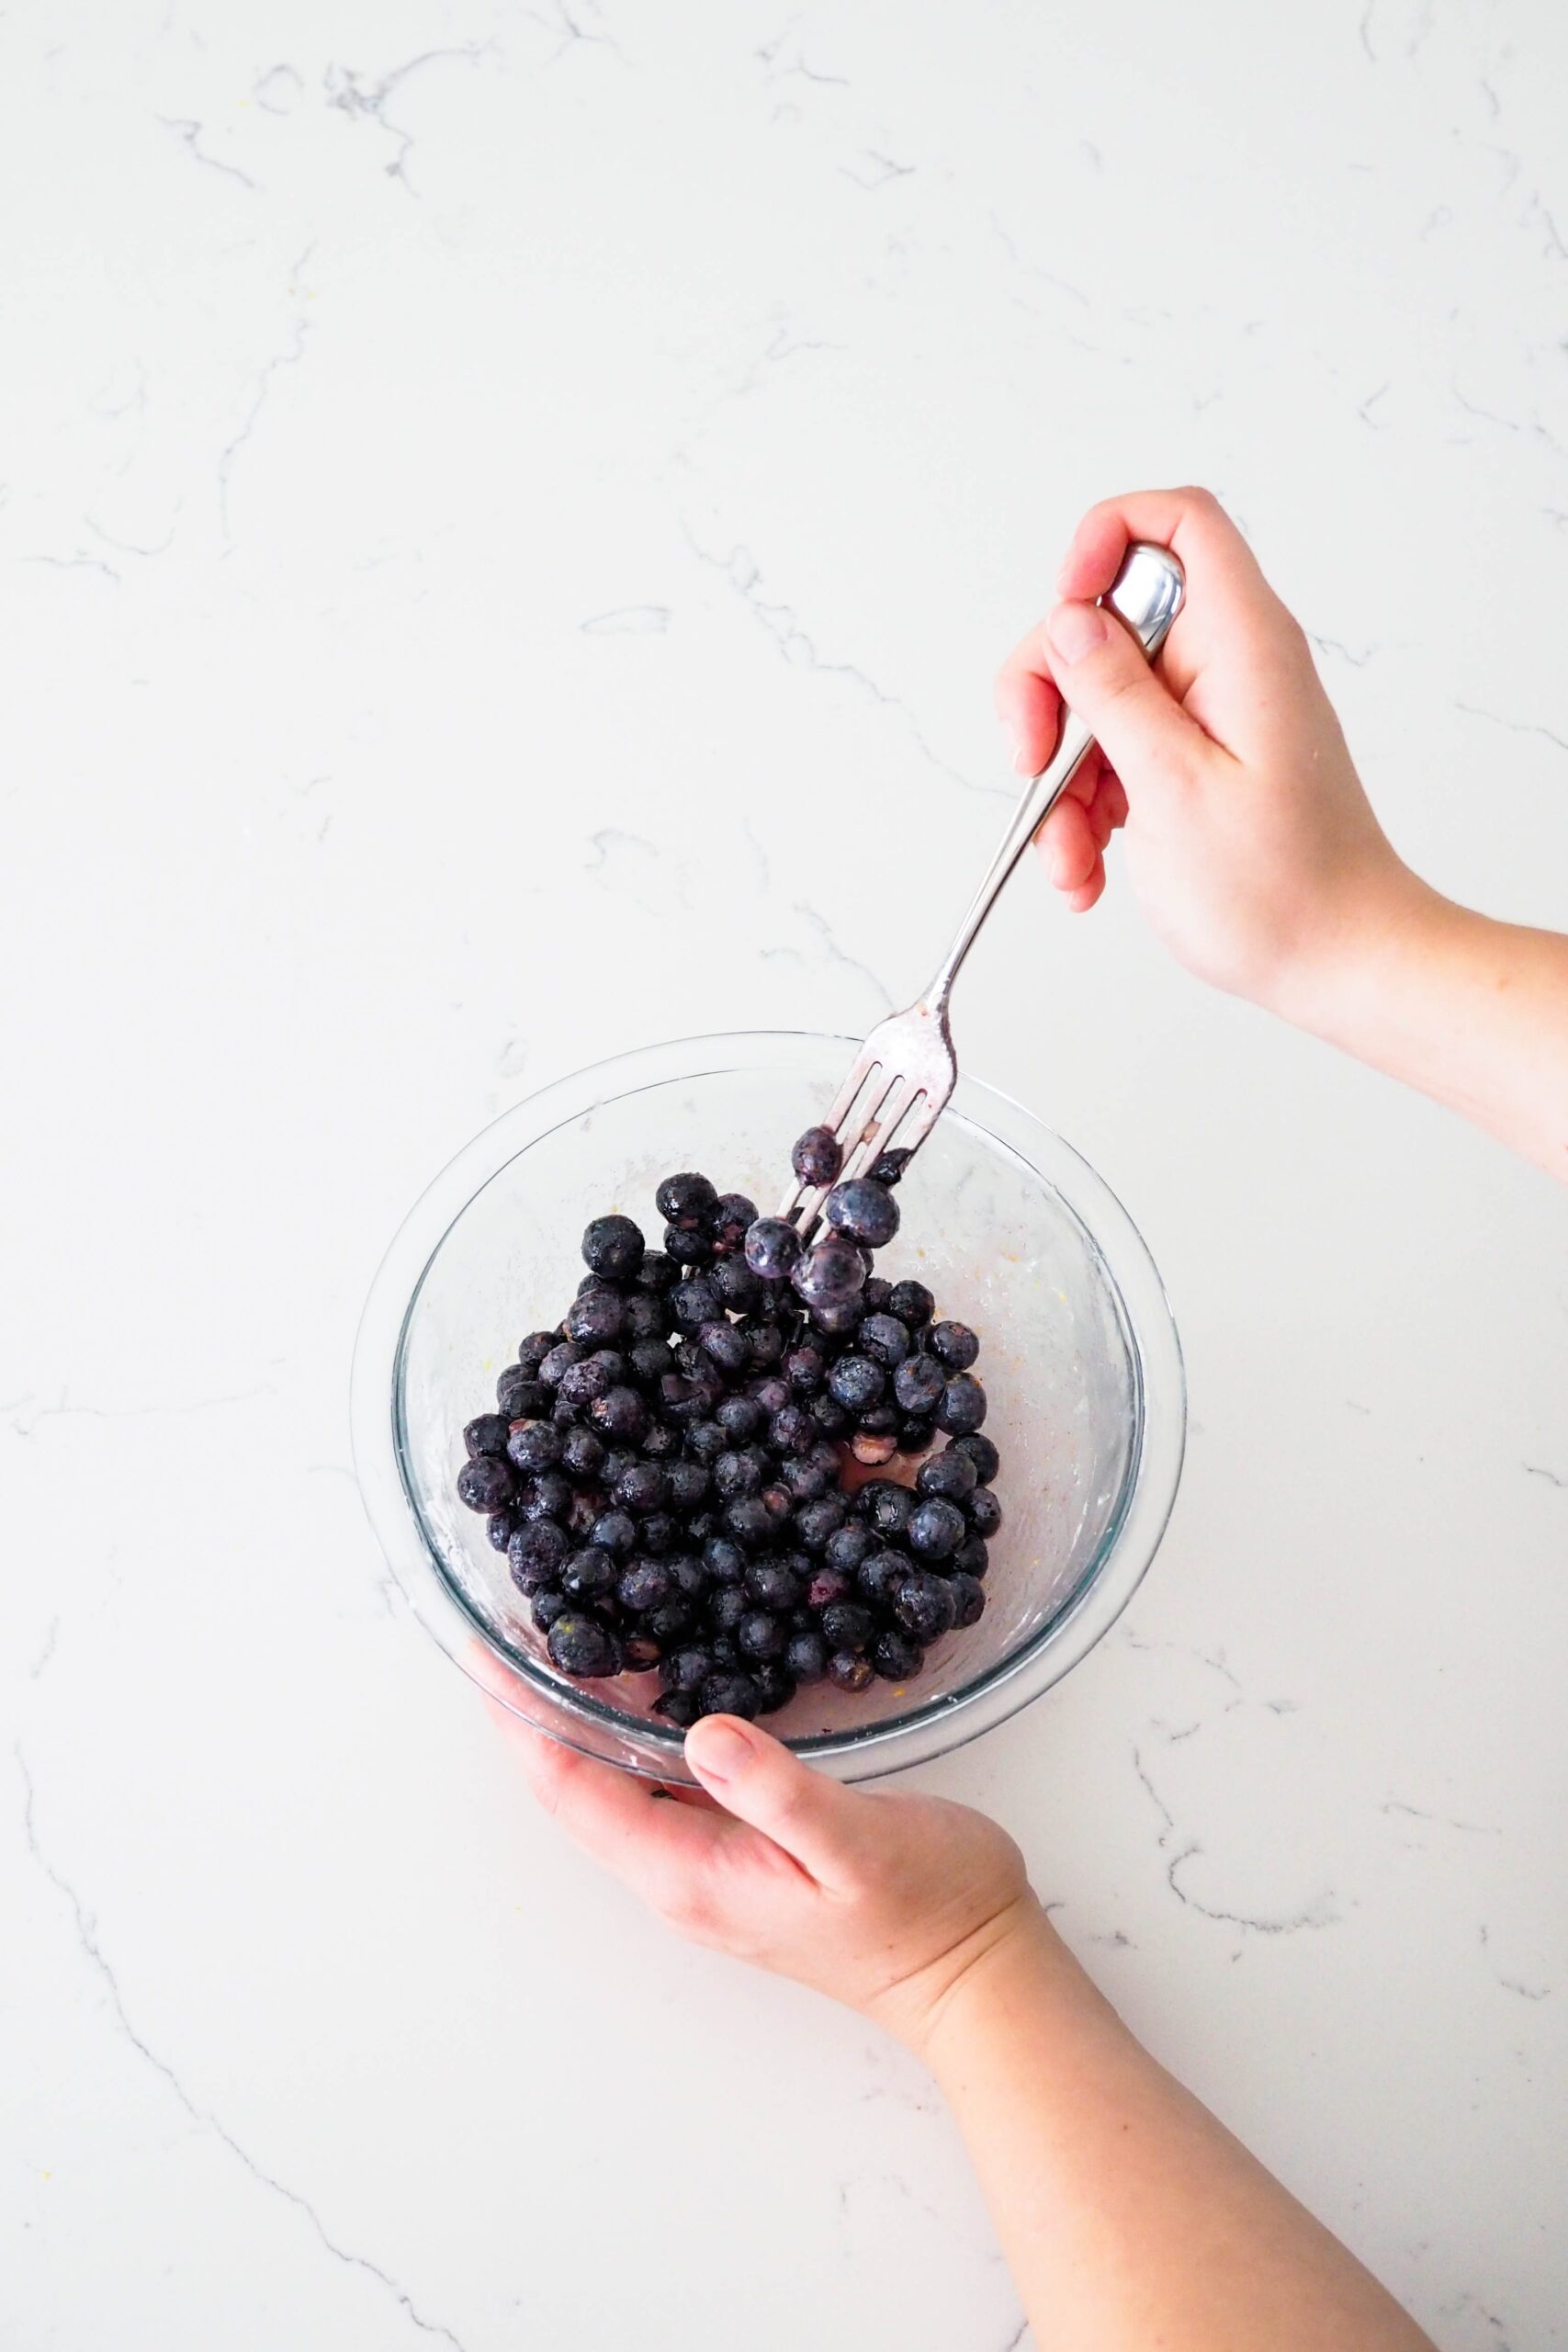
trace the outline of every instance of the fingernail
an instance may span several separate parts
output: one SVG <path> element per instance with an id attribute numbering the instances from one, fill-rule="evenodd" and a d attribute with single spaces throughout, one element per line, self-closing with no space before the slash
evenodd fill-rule
<path id="1" fill-rule="evenodd" d="M 736 1722 L 714 1719 L 702 1724 L 698 1732 L 698 1760 L 706 1777 L 722 1780 L 737 1777 L 750 1762 L 753 1751 L 750 1737 Z"/>
<path id="2" fill-rule="evenodd" d="M 1107 640 L 1108 622 L 1099 606 L 1069 602 L 1056 607 L 1046 621 L 1047 635 L 1054 651 L 1069 666 L 1086 659 Z"/>

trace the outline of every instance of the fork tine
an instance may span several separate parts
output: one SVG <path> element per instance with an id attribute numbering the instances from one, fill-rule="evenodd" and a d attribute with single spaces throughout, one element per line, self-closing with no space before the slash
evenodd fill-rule
<path id="1" fill-rule="evenodd" d="M 923 1089 L 900 1073 L 878 1108 L 846 1150 L 840 1181 L 867 1173 L 923 1095 Z"/>

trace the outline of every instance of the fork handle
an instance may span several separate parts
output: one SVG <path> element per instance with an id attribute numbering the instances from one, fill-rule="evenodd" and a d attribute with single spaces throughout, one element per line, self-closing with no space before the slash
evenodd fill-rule
<path id="1" fill-rule="evenodd" d="M 1065 709 L 1058 742 L 1050 763 L 1028 784 L 999 847 L 976 892 L 950 949 L 922 1001 L 931 1011 L 943 1014 L 953 980 L 995 899 L 1043 820 L 1077 771 L 1095 739 L 1073 712 Z M 1100 601 L 1131 628 L 1152 662 L 1181 607 L 1185 580 L 1179 561 L 1168 550 L 1145 542 L 1131 545 L 1110 589 Z"/>

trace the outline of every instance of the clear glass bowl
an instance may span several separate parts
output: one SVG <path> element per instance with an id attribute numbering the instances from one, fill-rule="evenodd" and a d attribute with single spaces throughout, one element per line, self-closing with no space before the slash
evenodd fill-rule
<path id="1" fill-rule="evenodd" d="M 579 1237 L 589 1216 L 616 1209 L 635 1216 L 657 1242 L 654 1185 L 674 1168 L 697 1168 L 771 1209 L 785 1185 L 789 1146 L 831 1098 L 857 1041 L 813 1035 L 766 1033 L 706 1037 L 649 1047 L 598 1064 L 528 1098 L 477 1136 L 432 1185 L 400 1230 L 374 1282 L 355 1351 L 352 1410 L 356 1471 L 372 1526 L 415 1614 L 475 1682 L 533 1724 L 580 1749 L 665 1781 L 685 1779 L 680 1733 L 651 1714 L 657 1675 L 574 1684 L 556 1672 L 481 1520 L 456 1500 L 464 1422 L 493 1406 L 493 1383 L 526 1330 L 556 1323 L 581 1279 Z M 1053 1684 L 1087 1653 L 1125 1606 L 1159 1544 L 1179 1481 L 1186 1402 L 1179 1341 L 1159 1277 L 1139 1233 L 1107 1187 L 1072 1149 L 1015 1102 L 965 1078 L 900 1190 L 905 1228 L 878 1259 L 879 1273 L 919 1276 L 945 1313 L 977 1329 L 1006 1522 L 992 1544 L 986 1613 L 976 1626 L 936 1644 L 921 1674 L 905 1687 L 878 1681 L 858 1700 L 820 1685 L 804 1690 L 768 1726 L 841 1780 L 863 1779 L 932 1758 L 1003 1720 Z"/>

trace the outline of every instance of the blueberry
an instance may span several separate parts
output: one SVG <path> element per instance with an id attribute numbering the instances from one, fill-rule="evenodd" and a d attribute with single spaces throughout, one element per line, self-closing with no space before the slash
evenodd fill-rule
<path id="1" fill-rule="evenodd" d="M 667 1320 L 666 1301 L 647 1292 L 634 1290 L 626 1300 L 626 1336 L 628 1343 L 660 1339 L 663 1336 Z"/>
<path id="2" fill-rule="evenodd" d="M 788 1519 L 793 1508 L 793 1498 L 788 1488 L 776 1481 L 763 1487 L 759 1498 L 775 1526 L 775 1531 Z"/>
<path id="3" fill-rule="evenodd" d="M 869 1274 L 861 1295 L 867 1314 L 887 1312 L 893 1285 L 883 1278 L 874 1274 Z"/>
<path id="4" fill-rule="evenodd" d="M 640 1622 L 640 1629 L 660 1641 L 661 1646 L 668 1646 L 689 1634 L 693 1626 L 694 1615 L 694 1604 L 677 1589 L 666 1600 L 649 1611 Z"/>
<path id="5" fill-rule="evenodd" d="M 739 1253 L 716 1259 L 707 1271 L 706 1278 L 725 1306 L 739 1313 L 752 1310 L 759 1305 L 761 1295 L 761 1284 L 745 1263 L 743 1257 Z"/>
<path id="6" fill-rule="evenodd" d="M 660 1643 L 649 1634 L 641 1633 L 625 1636 L 621 1643 L 624 1671 L 637 1673 L 649 1671 L 659 1663 L 662 1653 Z"/>
<path id="7" fill-rule="evenodd" d="M 556 1580 L 570 1549 L 568 1535 L 557 1522 L 549 1520 L 536 1520 L 514 1530 L 507 1548 L 512 1578 L 522 1593 L 532 1594 Z"/>
<path id="8" fill-rule="evenodd" d="M 584 1489 L 574 1494 L 565 1515 L 565 1523 L 569 1532 L 581 1540 L 584 1538 L 598 1514 L 599 1499 L 592 1491 Z"/>
<path id="9" fill-rule="evenodd" d="M 618 1383 L 625 1369 L 624 1362 L 610 1351 L 602 1351 L 568 1366 L 562 1374 L 556 1391 L 558 1399 L 575 1408 L 587 1407 Z"/>
<path id="10" fill-rule="evenodd" d="M 978 1480 L 973 1461 L 964 1453 L 950 1447 L 921 1464 L 916 1477 L 916 1488 L 921 1496 L 944 1498 L 951 1501 L 962 1503 L 974 1490 Z"/>
<path id="11" fill-rule="evenodd" d="M 960 1372 L 948 1380 L 937 1408 L 936 1417 L 940 1426 L 951 1435 L 964 1435 L 978 1430 L 986 1416 L 987 1397 L 981 1384 L 968 1372 Z"/>
<path id="12" fill-rule="evenodd" d="M 847 1506 L 842 1497 L 837 1494 L 828 1494 L 800 1506 L 795 1514 L 795 1529 L 798 1541 L 808 1553 L 823 1552 L 829 1540 L 841 1527 L 846 1517 Z"/>
<path id="13" fill-rule="evenodd" d="M 890 1628 L 879 1634 L 872 1646 L 870 1660 L 874 1672 L 882 1679 L 896 1682 L 908 1681 L 918 1676 L 925 1661 L 922 1645 L 900 1630 Z"/>
<path id="14" fill-rule="evenodd" d="M 915 1506 L 915 1498 L 908 1489 L 892 1480 L 877 1479 L 867 1482 L 860 1490 L 854 1505 L 858 1513 L 875 1534 L 886 1540 L 896 1540 L 903 1536 Z"/>
<path id="15" fill-rule="evenodd" d="M 852 1416 L 824 1389 L 810 1399 L 809 1408 L 814 1423 L 818 1430 L 831 1437 L 843 1435 L 852 1426 Z"/>
<path id="16" fill-rule="evenodd" d="M 928 1560 L 944 1560 L 954 1555 L 968 1532 L 964 1512 L 952 1501 L 934 1496 L 921 1499 L 910 1515 L 905 1535 L 910 1549 Z"/>
<path id="17" fill-rule="evenodd" d="M 589 1601 L 609 1592 L 616 1584 L 617 1564 L 611 1555 L 594 1546 L 585 1546 L 570 1553 L 560 1576 L 561 1589 L 575 1602 Z"/>
<path id="18" fill-rule="evenodd" d="M 572 1605 L 560 1591 L 554 1589 L 545 1589 L 532 1597 L 531 1612 L 534 1624 L 538 1631 L 547 1634 L 558 1620 L 569 1612 Z"/>
<path id="19" fill-rule="evenodd" d="M 896 1317 L 884 1311 L 863 1316 L 857 1331 L 857 1350 L 889 1371 L 895 1371 L 910 1352 L 911 1342 L 908 1328 Z"/>
<path id="20" fill-rule="evenodd" d="M 705 1266 L 712 1259 L 713 1244 L 705 1232 L 668 1226 L 663 1236 L 665 1253 L 683 1269 Z"/>
<path id="21" fill-rule="evenodd" d="M 777 1453 L 805 1454 L 818 1433 L 818 1426 L 807 1408 L 800 1404 L 792 1402 L 774 1414 L 769 1425 L 768 1435 L 769 1443 Z"/>
<path id="22" fill-rule="evenodd" d="M 1003 1521 L 1002 1506 L 992 1489 L 986 1486 L 979 1486 L 968 1498 L 964 1507 L 971 1530 L 982 1538 L 988 1539 L 996 1534 Z"/>
<path id="23" fill-rule="evenodd" d="M 913 1569 L 897 1584 L 892 1597 L 895 1612 L 902 1628 L 926 1645 L 951 1630 L 955 1618 L 955 1602 L 946 1578 L 926 1569 Z"/>
<path id="24" fill-rule="evenodd" d="M 805 1580 L 783 1560 L 765 1559 L 751 1561 L 745 1573 L 744 1583 L 750 1598 L 759 1608 L 773 1611 L 784 1611 L 800 1603 L 806 1589 Z"/>
<path id="25" fill-rule="evenodd" d="M 677 1728 L 684 1730 L 698 1719 L 698 1703 L 694 1693 L 677 1689 L 664 1691 L 653 1702 L 653 1711 Z"/>
<path id="26" fill-rule="evenodd" d="M 774 1713 L 785 1706 L 795 1696 L 796 1683 L 781 1660 L 770 1658 L 755 1662 L 750 1670 L 758 1690 L 758 1714 Z"/>
<path id="27" fill-rule="evenodd" d="M 925 1285 L 915 1280 L 904 1280 L 895 1284 L 886 1301 L 887 1308 L 912 1330 L 919 1329 L 930 1321 L 934 1309 L 934 1296 Z"/>
<path id="28" fill-rule="evenodd" d="M 864 1651 L 872 1643 L 875 1631 L 874 1620 L 869 1608 L 857 1601 L 844 1600 L 829 1604 L 821 1613 L 822 1633 L 833 1650 Z"/>
<path id="29" fill-rule="evenodd" d="M 675 1589 L 686 1599 L 694 1602 L 705 1598 L 709 1589 L 710 1578 L 701 1560 L 689 1552 L 680 1552 L 670 1557 L 666 1563 Z"/>
<path id="30" fill-rule="evenodd" d="M 853 1242 L 838 1234 L 831 1234 L 816 1243 L 795 1266 L 792 1278 L 795 1289 L 810 1307 L 820 1310 L 840 1307 L 855 1295 L 864 1280 L 864 1265 Z"/>
<path id="31" fill-rule="evenodd" d="M 766 1418 L 761 1407 L 753 1397 L 733 1394 L 725 1399 L 716 1409 L 716 1420 L 728 1438 L 736 1444 L 742 1444 L 761 1430 Z"/>
<path id="32" fill-rule="evenodd" d="M 648 1424 L 648 1412 L 642 1399 L 634 1389 L 625 1385 L 613 1387 L 592 1402 L 589 1408 L 590 1418 L 596 1429 L 613 1438 L 635 1441 L 642 1435 Z"/>
<path id="33" fill-rule="evenodd" d="M 505 1510 L 490 1514 L 487 1519 L 487 1537 L 493 1549 L 502 1553 L 507 1553 L 516 1522 L 512 1512 Z"/>
<path id="34" fill-rule="evenodd" d="M 899 1182 L 912 1152 L 912 1148 L 893 1148 L 881 1154 L 869 1171 L 873 1180 L 890 1190 Z"/>
<path id="35" fill-rule="evenodd" d="M 826 1473 L 807 1456 L 791 1454 L 781 1463 L 778 1471 L 778 1482 L 786 1487 L 797 1506 L 819 1500 L 829 1492 L 829 1482 Z"/>
<path id="36" fill-rule="evenodd" d="M 777 1615 L 766 1609 L 753 1608 L 742 1616 L 736 1628 L 736 1637 L 742 1654 L 750 1658 L 760 1659 L 775 1657 L 781 1654 L 787 1637 L 785 1627 Z"/>
<path id="37" fill-rule="evenodd" d="M 667 1499 L 671 1509 L 678 1513 L 689 1511 L 701 1502 L 708 1490 L 710 1475 L 701 1463 L 688 1460 L 671 1461 L 665 1475 Z"/>
<path id="38" fill-rule="evenodd" d="M 869 1554 L 856 1571 L 855 1580 L 856 1589 L 864 1600 L 874 1606 L 890 1605 L 894 1590 L 910 1571 L 911 1564 L 907 1553 L 891 1547 L 882 1547 Z"/>
<path id="39" fill-rule="evenodd" d="M 907 1414 L 919 1416 L 931 1413 L 941 1403 L 947 1383 L 942 1367 L 931 1355 L 922 1352 L 909 1356 L 894 1374 L 894 1392 L 897 1402 Z"/>
<path id="40" fill-rule="evenodd" d="M 902 1455 L 912 1456 L 923 1453 L 930 1448 L 935 1433 L 934 1422 L 927 1417 L 906 1415 L 899 1420 L 896 1433 L 897 1448 Z"/>
<path id="41" fill-rule="evenodd" d="M 586 1227 L 581 1242 L 581 1254 L 591 1272 L 606 1279 L 628 1280 L 637 1274 L 644 1255 L 645 1240 L 639 1227 L 630 1218 L 621 1215 L 606 1215 L 594 1219 Z"/>
<path id="42" fill-rule="evenodd" d="M 629 1367 L 637 1384 L 646 1389 L 656 1390 L 664 1376 L 674 1369 L 674 1359 L 667 1343 L 660 1338 L 647 1338 L 636 1341 L 630 1348 L 628 1357 Z"/>
<path id="43" fill-rule="evenodd" d="M 536 1330 L 528 1334 L 520 1344 L 517 1352 L 517 1364 L 529 1377 L 536 1377 L 544 1358 L 559 1340 L 559 1330 L 550 1331 Z"/>
<path id="44" fill-rule="evenodd" d="M 507 1453 L 510 1425 L 506 1417 L 499 1413 L 487 1413 L 478 1417 L 467 1425 L 463 1433 L 467 1453 L 471 1458 L 481 1456 L 499 1456 Z"/>
<path id="45" fill-rule="evenodd" d="M 728 1257 L 741 1248 L 746 1232 L 758 1217 L 756 1204 L 740 1193 L 719 1194 L 707 1214 L 707 1229 L 716 1250 Z"/>
<path id="46" fill-rule="evenodd" d="M 866 1526 L 851 1521 L 841 1527 L 830 1536 L 824 1549 L 825 1561 L 829 1567 L 851 1576 L 874 1547 L 873 1535 Z"/>
<path id="47" fill-rule="evenodd" d="M 683 1171 L 665 1177 L 655 1191 L 655 1203 L 660 1216 L 670 1224 L 692 1227 L 704 1221 L 717 1201 L 716 1190 L 706 1177 L 694 1171 Z"/>
<path id="48" fill-rule="evenodd" d="M 802 1247 L 798 1231 L 784 1219 L 767 1217 L 757 1220 L 748 1230 L 744 1244 L 745 1263 L 753 1273 L 765 1282 L 780 1282 L 789 1277 L 800 1261 Z"/>
<path id="49" fill-rule="evenodd" d="M 651 1556 L 661 1555 L 669 1551 L 680 1538 L 679 1523 L 671 1513 L 661 1510 L 647 1514 L 640 1524 L 639 1549 Z"/>
<path id="50" fill-rule="evenodd" d="M 826 1673 L 829 1655 L 828 1645 L 819 1634 L 809 1630 L 793 1633 L 786 1644 L 783 1659 L 784 1668 L 797 1684 L 809 1684 L 822 1679 Z"/>
<path id="51" fill-rule="evenodd" d="M 977 1535 L 970 1535 L 953 1556 L 952 1566 L 954 1570 L 967 1575 L 977 1581 L 985 1578 L 988 1566 L 988 1548 L 984 1539 Z"/>
<path id="52" fill-rule="evenodd" d="M 701 1557 L 711 1579 L 718 1584 L 738 1584 L 743 1576 L 746 1565 L 746 1555 L 740 1546 L 726 1534 L 715 1534 L 705 1540 Z"/>
<path id="53" fill-rule="evenodd" d="M 688 1517 L 686 1524 L 688 1539 L 699 1546 L 705 1545 L 710 1537 L 721 1532 L 717 1510 L 705 1507 Z"/>
<path id="54" fill-rule="evenodd" d="M 541 1362 L 538 1373 L 538 1382 L 547 1389 L 555 1389 L 569 1367 L 584 1360 L 591 1351 L 588 1348 L 573 1340 L 564 1340 L 558 1342 Z"/>
<path id="55" fill-rule="evenodd" d="M 927 1335 L 926 1346 L 948 1370 L 955 1372 L 968 1369 L 976 1361 L 979 1351 L 979 1339 L 969 1327 L 958 1321 L 945 1320 L 932 1325 Z"/>
<path id="56" fill-rule="evenodd" d="M 637 1541 L 637 1526 L 629 1513 L 623 1510 L 615 1509 L 601 1513 L 590 1530 L 590 1544 L 619 1558 L 629 1555 Z"/>
<path id="57" fill-rule="evenodd" d="M 641 1615 L 656 1610 L 671 1598 L 675 1585 L 665 1562 L 639 1556 L 623 1568 L 615 1583 L 616 1597 L 624 1608 L 635 1614 Z"/>
<path id="58" fill-rule="evenodd" d="M 750 1396 L 768 1417 L 783 1409 L 793 1401 L 791 1389 L 785 1380 L 775 1375 L 761 1377 L 753 1382 L 750 1390 Z"/>
<path id="59" fill-rule="evenodd" d="M 551 1388 L 540 1378 L 528 1376 L 518 1364 L 505 1368 L 495 1384 L 499 1412 L 509 1423 L 513 1419 L 540 1418 L 547 1414 L 551 1407 Z"/>
<path id="60" fill-rule="evenodd" d="M 651 1295 L 657 1295 L 668 1290 L 677 1278 L 679 1271 L 673 1260 L 662 1251 L 645 1251 L 635 1279 L 638 1288 Z"/>
<path id="61" fill-rule="evenodd" d="M 563 1449 L 563 1433 L 549 1421 L 516 1423 L 509 1431 L 505 1450 L 510 1460 L 519 1471 L 536 1473 L 554 1466 L 560 1461 Z"/>
<path id="62" fill-rule="evenodd" d="M 793 1393 L 799 1397 L 808 1397 L 821 1388 L 828 1371 L 828 1354 L 819 1342 L 808 1340 L 788 1351 L 783 1359 L 782 1371 Z"/>
<path id="63" fill-rule="evenodd" d="M 660 1668 L 660 1682 L 663 1689 L 695 1691 L 712 1669 L 711 1653 L 703 1645 L 683 1645 L 663 1655 Z"/>
<path id="64" fill-rule="evenodd" d="M 900 1214 L 897 1203 L 885 1186 L 866 1176 L 835 1184 L 824 1204 L 827 1221 L 853 1241 L 868 1249 L 881 1248 L 892 1239 L 899 1227 Z"/>
<path id="65" fill-rule="evenodd" d="M 713 1466 L 712 1480 L 714 1490 L 722 1500 L 728 1501 L 758 1493 L 762 1484 L 761 1467 L 757 1458 L 750 1451 L 730 1451 L 722 1453 Z"/>
<path id="66" fill-rule="evenodd" d="M 570 1513 L 577 1498 L 570 1482 L 559 1469 L 547 1469 L 533 1474 L 520 1507 L 520 1515 L 528 1519 L 546 1517 L 563 1521 Z"/>
<path id="67" fill-rule="evenodd" d="M 561 1671 L 581 1678 L 600 1678 L 615 1674 L 622 1668 L 621 1651 L 615 1636 L 591 1617 L 570 1611 L 558 1617 L 549 1629 L 547 1644 L 550 1658 Z"/>
<path id="68" fill-rule="evenodd" d="M 897 1449 L 895 1436 L 891 1433 L 878 1433 L 857 1429 L 850 1441 L 851 1451 L 857 1462 L 865 1466 L 881 1466 L 891 1461 Z"/>
<path id="69" fill-rule="evenodd" d="M 966 1573 L 955 1572 L 945 1579 L 954 1608 L 954 1625 L 962 1630 L 975 1623 L 984 1612 L 986 1602 L 985 1589 L 979 1579 Z"/>
<path id="70" fill-rule="evenodd" d="M 843 1408 L 858 1417 L 864 1415 L 882 1399 L 886 1382 L 886 1375 L 882 1366 L 868 1355 L 851 1351 L 840 1357 L 829 1375 L 829 1389 L 833 1397 Z"/>
<path id="71" fill-rule="evenodd" d="M 688 1423 L 684 1441 L 687 1453 L 692 1459 L 710 1467 L 718 1456 L 730 1450 L 730 1442 L 723 1427 L 717 1421 L 703 1419 Z"/>
<path id="72" fill-rule="evenodd" d="M 722 1316 L 723 1303 L 719 1289 L 705 1273 L 693 1273 L 676 1286 L 670 1298 L 670 1308 L 677 1328 L 694 1339 L 705 1325 Z"/>
<path id="73" fill-rule="evenodd" d="M 761 1372 L 778 1364 L 785 1350 L 785 1335 L 777 1323 L 770 1319 L 750 1322 L 748 1332 L 752 1364 Z"/>
<path id="74" fill-rule="evenodd" d="M 857 1295 L 837 1304 L 811 1306 L 811 1320 L 817 1329 L 826 1335 L 835 1338 L 846 1336 L 856 1329 L 863 1317 L 863 1309 Z"/>
<path id="75" fill-rule="evenodd" d="M 773 1536 L 775 1523 L 766 1506 L 758 1496 L 741 1498 L 728 1503 L 724 1507 L 723 1521 L 726 1531 L 745 1549 L 753 1550 L 767 1544 Z"/>
<path id="76" fill-rule="evenodd" d="M 591 1430 L 581 1427 L 566 1430 L 561 1439 L 560 1466 L 569 1476 L 579 1481 L 591 1480 L 599 1474 L 605 1452 L 602 1440 Z"/>
<path id="77" fill-rule="evenodd" d="M 829 1606 L 852 1597 L 851 1575 L 839 1568 L 824 1566 L 817 1568 L 810 1578 L 806 1590 L 806 1604 L 808 1609 L 819 1611 Z"/>
<path id="78" fill-rule="evenodd" d="M 791 1163 L 795 1175 L 803 1184 L 815 1188 L 833 1184 L 842 1164 L 842 1148 L 832 1131 L 824 1125 L 816 1125 L 803 1132 L 792 1148 Z"/>
<path id="79" fill-rule="evenodd" d="M 735 1374 L 745 1369 L 750 1362 L 750 1350 L 746 1337 L 739 1328 L 726 1320 L 716 1320 L 703 1324 L 698 1334 L 699 1343 L 704 1351 L 721 1372 Z"/>
<path id="80" fill-rule="evenodd" d="M 699 1715 L 728 1713 L 749 1719 L 753 1718 L 759 1711 L 761 1695 L 756 1680 L 745 1670 L 730 1669 L 716 1672 L 708 1677 L 695 1695 Z"/>
<path id="81" fill-rule="evenodd" d="M 837 1688 L 852 1695 L 858 1695 L 868 1688 L 873 1679 L 874 1670 L 870 1659 L 860 1654 L 850 1652 L 836 1652 L 828 1660 L 828 1677 Z"/>
<path id="82" fill-rule="evenodd" d="M 517 1484 L 509 1462 L 489 1453 L 477 1455 L 466 1462 L 457 1478 L 457 1494 L 468 1509 L 487 1515 L 506 1508 L 514 1498 Z"/>
<path id="83" fill-rule="evenodd" d="M 718 1634 L 733 1634 L 742 1618 L 750 1611 L 752 1605 L 749 1596 L 739 1583 L 720 1585 L 709 1599 L 707 1613 L 710 1624 Z"/>

